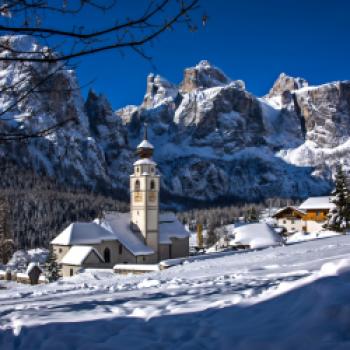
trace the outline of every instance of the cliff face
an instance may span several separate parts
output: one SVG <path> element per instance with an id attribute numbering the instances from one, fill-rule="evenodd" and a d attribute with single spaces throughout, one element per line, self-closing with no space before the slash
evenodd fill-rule
<path id="1" fill-rule="evenodd" d="M 350 82 L 338 82 L 317 86 L 310 86 L 304 79 L 291 77 L 281 74 L 268 95 L 263 98 L 257 98 L 246 90 L 244 82 L 231 80 L 220 69 L 203 60 L 196 66 L 185 70 L 183 82 L 178 86 L 159 76 L 149 75 L 144 100 L 140 106 L 128 106 L 114 112 L 106 98 L 91 91 L 85 103 L 81 97 L 74 73 L 63 67 L 59 69 L 52 65 L 45 67 L 34 64 L 21 65 L 14 63 L 3 64 L 0 68 L 0 83 L 4 85 L 5 81 L 20 84 L 23 92 L 56 68 L 57 72 L 43 84 L 41 90 L 21 100 L 11 92 L 0 95 L 0 109 L 4 112 L 11 103 L 15 106 L 2 115 L 1 127 L 3 131 L 20 128 L 27 132 L 38 130 L 70 117 L 75 120 L 45 137 L 31 140 L 25 143 L 0 145 L 1 158 L 11 159 L 20 165 L 51 176 L 59 182 L 107 192 L 115 196 L 126 195 L 134 157 L 134 148 L 142 137 L 143 122 L 147 121 L 149 128 L 149 137 L 156 148 L 154 157 L 162 174 L 162 185 L 165 193 L 175 202 L 181 200 L 188 203 L 192 199 L 204 201 L 227 200 L 236 199 L 250 201 L 276 196 L 287 197 L 299 197 L 322 194 L 330 190 L 331 175 L 336 162 L 342 161 L 346 167 L 350 167 L 348 154 L 350 146 Z M 26 37 L 14 37 L 5 39 L 12 45 L 37 45 Z"/>

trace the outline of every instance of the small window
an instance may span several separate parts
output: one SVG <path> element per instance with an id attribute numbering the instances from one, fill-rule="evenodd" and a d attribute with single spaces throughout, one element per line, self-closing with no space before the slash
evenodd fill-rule
<path id="1" fill-rule="evenodd" d="M 62 253 L 62 248 L 60 248 L 58 249 L 59 253 Z"/>
<path id="2" fill-rule="evenodd" d="M 119 255 L 122 255 L 123 251 L 123 247 L 122 244 L 119 244 Z"/>
<path id="3" fill-rule="evenodd" d="M 105 263 L 110 263 L 110 250 L 107 246 L 104 251 L 104 259 Z"/>
<path id="4" fill-rule="evenodd" d="M 73 276 L 73 269 L 70 269 L 70 276 Z"/>
<path id="5" fill-rule="evenodd" d="M 154 167 L 151 167 L 151 173 L 154 173 Z"/>
<path id="6" fill-rule="evenodd" d="M 150 185 L 150 189 L 153 190 L 155 189 L 155 184 L 154 180 L 151 180 Z"/>
<path id="7" fill-rule="evenodd" d="M 138 180 L 136 180 L 135 185 L 135 191 L 140 191 L 140 181 Z"/>
<path id="8" fill-rule="evenodd" d="M 147 261 L 146 260 L 145 256 L 142 257 L 143 262 Z"/>
<path id="9" fill-rule="evenodd" d="M 291 224 L 294 224 L 295 222 L 295 220 L 293 218 L 291 221 Z"/>
<path id="10" fill-rule="evenodd" d="M 286 224 L 287 223 L 286 220 L 283 220 L 283 224 Z"/>

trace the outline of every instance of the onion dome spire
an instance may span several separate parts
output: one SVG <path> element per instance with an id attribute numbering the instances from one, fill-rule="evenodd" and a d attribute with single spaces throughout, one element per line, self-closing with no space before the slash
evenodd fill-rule
<path id="1" fill-rule="evenodd" d="M 154 148 L 152 144 L 148 141 L 147 128 L 147 123 L 144 123 L 144 138 L 143 140 L 137 147 L 136 153 L 141 157 L 139 158 L 148 158 L 152 157 Z"/>

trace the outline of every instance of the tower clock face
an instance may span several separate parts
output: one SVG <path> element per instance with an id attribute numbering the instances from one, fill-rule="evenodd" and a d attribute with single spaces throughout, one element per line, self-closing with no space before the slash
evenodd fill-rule
<path id="1" fill-rule="evenodd" d="M 137 202 L 142 202 L 143 196 L 142 197 L 142 192 L 134 192 L 134 201 Z"/>
<path id="2" fill-rule="evenodd" d="M 149 194 L 149 198 L 148 196 L 150 202 L 155 202 L 156 200 L 156 192 L 150 192 Z"/>

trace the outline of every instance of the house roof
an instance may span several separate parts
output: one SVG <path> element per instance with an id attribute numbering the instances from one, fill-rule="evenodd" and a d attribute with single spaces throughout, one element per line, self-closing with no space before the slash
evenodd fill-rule
<path id="1" fill-rule="evenodd" d="M 305 215 L 306 213 L 305 211 L 300 209 L 300 208 L 293 206 L 287 206 L 285 207 L 280 209 L 275 212 L 272 217 L 277 217 L 281 215 L 281 214 L 289 209 L 291 209 L 301 214 L 301 215 Z"/>
<path id="2" fill-rule="evenodd" d="M 112 233 L 116 239 L 126 247 L 132 254 L 136 256 L 143 255 L 147 255 L 154 254 L 154 251 L 149 247 L 131 230 L 130 225 L 130 213 L 108 212 L 101 221 L 101 226 L 105 229 Z"/>
<path id="3" fill-rule="evenodd" d="M 187 238 L 191 235 L 180 222 L 174 214 L 169 212 L 167 213 L 163 213 L 159 215 L 159 244 L 171 244 L 171 238 Z"/>
<path id="4" fill-rule="evenodd" d="M 105 229 L 99 225 L 93 222 L 86 223 L 80 222 L 76 222 L 71 224 L 64 230 L 53 240 L 52 239 L 51 244 L 64 245 L 74 245 L 93 244 L 97 244 L 103 241 L 109 241 L 116 240 L 116 237 L 109 231 Z"/>
<path id="5" fill-rule="evenodd" d="M 303 210 L 322 209 L 331 209 L 335 207 L 335 204 L 331 202 L 331 197 L 329 196 L 322 196 L 320 197 L 310 197 L 302 203 L 299 207 L 299 209 Z"/>
<path id="6" fill-rule="evenodd" d="M 60 262 L 60 263 L 70 265 L 79 266 L 83 264 L 87 257 L 91 254 L 96 254 L 96 255 L 101 262 L 104 262 L 104 260 L 97 250 L 94 248 L 90 246 L 85 246 L 80 245 L 76 246 L 72 246 Z"/>

